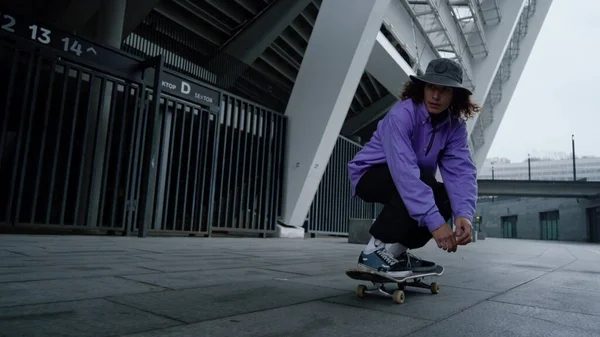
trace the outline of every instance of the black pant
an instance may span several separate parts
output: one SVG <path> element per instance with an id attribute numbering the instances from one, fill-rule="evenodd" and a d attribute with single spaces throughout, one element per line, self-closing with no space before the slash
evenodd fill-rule
<path id="1" fill-rule="evenodd" d="M 433 237 L 426 226 L 418 226 L 418 222 L 411 217 L 404 203 L 397 190 L 387 165 L 376 165 L 364 174 L 358 183 L 356 189 L 357 196 L 367 202 L 383 203 L 384 207 L 370 229 L 370 234 L 377 239 L 387 243 L 399 243 L 410 249 L 423 247 Z M 438 182 L 433 175 L 422 175 L 420 179 L 433 190 L 435 202 L 443 218 L 448 222 L 452 213 L 447 193 L 443 183 Z"/>

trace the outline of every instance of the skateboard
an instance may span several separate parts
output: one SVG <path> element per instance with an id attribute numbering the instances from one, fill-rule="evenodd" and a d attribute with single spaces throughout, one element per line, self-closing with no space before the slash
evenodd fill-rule
<path id="1" fill-rule="evenodd" d="M 404 303 L 405 297 L 404 289 L 408 286 L 419 288 L 431 289 L 430 290 L 432 294 L 438 294 L 440 289 L 439 284 L 435 282 L 428 284 L 423 282 L 422 279 L 426 277 L 439 276 L 443 274 L 444 268 L 438 265 L 435 270 L 428 272 L 416 272 L 406 277 L 400 278 L 396 278 L 377 272 L 364 271 L 356 269 L 350 269 L 345 272 L 350 278 L 358 280 L 369 281 L 378 288 L 369 290 L 366 286 L 362 284 L 357 287 L 356 292 L 357 296 L 362 298 L 369 294 L 380 295 L 386 297 L 391 297 L 396 303 L 400 304 Z M 385 283 L 397 283 L 398 289 L 391 292 L 385 288 Z"/>

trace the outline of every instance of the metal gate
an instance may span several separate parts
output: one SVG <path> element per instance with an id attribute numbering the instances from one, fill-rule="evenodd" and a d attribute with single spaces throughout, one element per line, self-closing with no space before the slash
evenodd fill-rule
<path id="1" fill-rule="evenodd" d="M 185 76 L 163 68 L 163 55 L 143 60 L 118 50 L 105 47 L 39 23 L 5 9 L 0 9 L 12 25 L 3 25 L 0 34 L 0 181 L 4 193 L 0 193 L 0 227 L 40 227 L 97 230 L 114 230 L 145 236 L 148 231 L 205 234 L 210 235 L 213 228 L 224 231 L 249 231 L 263 234 L 274 230 L 280 211 L 286 119 L 283 115 L 235 96 L 227 94 Z"/>
<path id="2" fill-rule="evenodd" d="M 3 10 L 3 15 L 12 25 L 3 25 L 0 34 L 0 75 L 3 84 L 0 88 L 0 184 L 4 188 L 0 196 L 0 225 L 12 227 L 43 227 L 115 230 L 127 231 L 135 226 L 135 201 L 139 196 L 145 169 L 142 150 L 147 121 L 155 109 L 150 105 L 151 91 L 147 89 L 147 82 L 156 80 L 161 71 L 147 72 L 147 68 L 159 64 L 147 63 L 121 55 L 114 51 L 32 21 L 9 11 Z M 119 65 L 109 68 L 104 63 Z"/>
<path id="3" fill-rule="evenodd" d="M 352 198 L 351 187 L 347 174 L 348 170 L 347 166 L 349 161 L 362 149 L 362 145 L 339 135 L 310 209 L 305 231 L 312 234 L 323 234 L 348 235 L 349 219 L 374 219 L 381 209 L 383 205 L 371 203 L 367 203 L 358 198 Z"/>

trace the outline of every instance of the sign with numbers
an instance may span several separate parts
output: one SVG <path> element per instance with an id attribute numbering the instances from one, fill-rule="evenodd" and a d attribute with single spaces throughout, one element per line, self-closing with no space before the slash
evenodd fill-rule
<path id="1" fill-rule="evenodd" d="M 37 22 L 24 16 L 11 12 L 0 7 L 0 35 L 5 34 L 13 35 L 30 41 L 89 63 L 93 63 L 124 74 L 133 74 L 139 71 L 140 60 L 122 54 L 121 52 L 109 49 L 73 35 Z M 218 110 L 220 105 L 220 92 L 192 82 L 174 74 L 163 72 L 162 77 L 162 90 L 190 101 L 209 106 L 214 110 Z"/>
<path id="2" fill-rule="evenodd" d="M 0 9 L 0 31 L 4 33 L 10 33 L 22 38 L 31 40 L 39 44 L 71 54 L 75 56 L 99 60 L 104 56 L 106 49 L 92 44 L 88 42 L 70 35 L 58 30 L 54 30 L 44 25 L 39 24 L 31 20 L 17 14 L 11 13 Z"/>

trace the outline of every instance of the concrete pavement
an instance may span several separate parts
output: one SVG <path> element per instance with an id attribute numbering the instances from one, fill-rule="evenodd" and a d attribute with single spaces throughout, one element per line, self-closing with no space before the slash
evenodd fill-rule
<path id="1" fill-rule="evenodd" d="M 435 261 L 446 268 L 444 275 L 436 279 L 441 285 L 441 294 L 433 295 L 426 289 L 407 288 L 405 304 L 397 305 L 390 299 L 372 297 L 361 299 L 354 294 L 359 282 L 345 277 L 344 270 L 355 265 L 361 245 L 349 244 L 342 238 L 288 239 L 153 237 L 142 239 L 135 237 L 3 235 L 0 239 L 0 336 L 125 336 L 132 337 L 165 336 L 265 336 L 413 336 L 599 336 L 600 329 L 600 245 L 495 239 L 478 241 L 450 255 L 431 244 L 415 252 L 418 256 Z"/>

